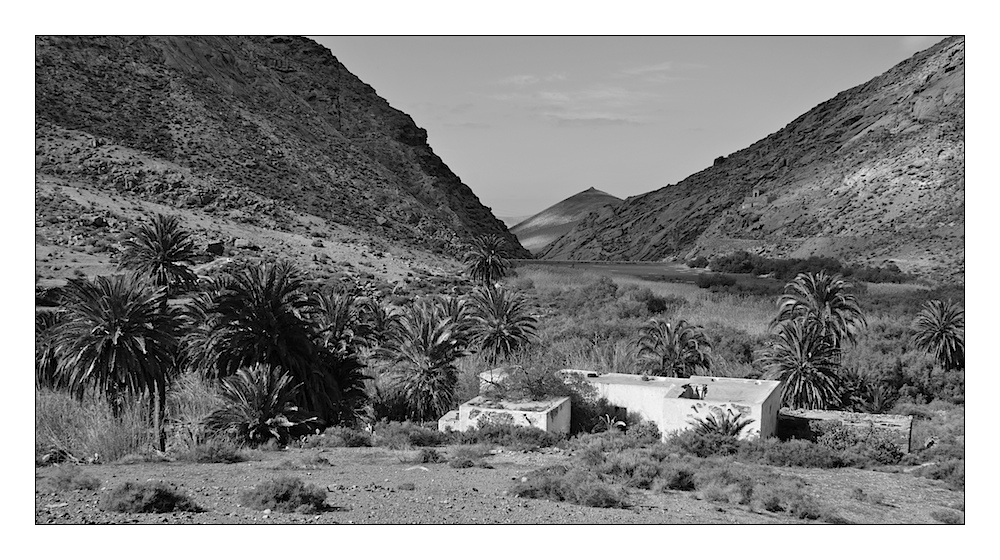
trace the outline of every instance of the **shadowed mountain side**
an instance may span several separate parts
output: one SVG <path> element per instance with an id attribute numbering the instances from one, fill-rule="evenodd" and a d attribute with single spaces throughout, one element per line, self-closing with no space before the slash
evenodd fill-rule
<path id="1" fill-rule="evenodd" d="M 460 257 L 465 243 L 483 234 L 497 234 L 508 240 L 516 257 L 529 256 L 507 229 L 429 147 L 426 132 L 343 66 L 329 50 L 310 40 L 293 36 L 199 37 L 50 37 L 38 36 L 35 42 L 36 171 L 43 175 L 87 183 L 106 191 L 132 195 L 171 207 L 197 209 L 267 229 L 287 231 L 295 226 L 290 214 L 305 214 L 354 228 L 390 242 Z M 68 147 L 67 138 L 86 137 L 84 145 Z"/>
<path id="2" fill-rule="evenodd" d="M 568 198 L 523 221 L 510 229 L 524 247 L 533 253 L 543 252 L 548 245 L 569 231 L 589 213 L 617 205 L 623 200 L 593 187 Z"/>
<path id="3" fill-rule="evenodd" d="M 716 160 L 712 166 L 681 181 L 585 217 L 543 253 L 545 259 L 578 260 L 658 260 L 720 254 L 742 249 L 771 257 L 832 256 L 851 263 L 879 265 L 894 261 L 901 269 L 933 278 L 964 281 L 964 124 L 964 37 L 951 37 L 914 56 L 868 82 L 843 92 L 809 111 L 780 130 L 742 150 Z"/>

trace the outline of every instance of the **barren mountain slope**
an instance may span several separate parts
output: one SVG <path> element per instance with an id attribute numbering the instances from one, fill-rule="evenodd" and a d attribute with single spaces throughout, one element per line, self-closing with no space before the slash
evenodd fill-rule
<path id="1" fill-rule="evenodd" d="M 717 254 L 742 248 L 768 256 L 834 255 L 847 262 L 879 264 L 892 260 L 905 271 L 954 280 L 964 279 L 964 37 L 952 37 L 916 55 L 869 82 L 846 91 L 812 109 L 782 129 L 678 183 L 627 200 L 610 210 L 590 214 L 550 247 L 543 258 L 582 260 L 655 260 Z"/>
<path id="2" fill-rule="evenodd" d="M 489 232 L 507 237 L 518 256 L 528 256 L 505 227 L 428 147 L 426 131 L 389 104 L 343 66 L 325 47 L 299 37 L 36 37 L 36 172 L 41 179 L 69 182 L 171 208 L 201 211 L 225 221 L 279 231 L 309 232 L 298 217 L 310 216 L 392 244 L 456 255 L 470 238 Z"/>
<path id="3" fill-rule="evenodd" d="M 573 226 L 591 212 L 609 206 L 617 205 L 621 199 L 593 187 L 568 198 L 519 223 L 510 230 L 518 239 L 523 247 L 534 253 L 542 251 L 551 243 L 567 232 L 571 230 Z"/>

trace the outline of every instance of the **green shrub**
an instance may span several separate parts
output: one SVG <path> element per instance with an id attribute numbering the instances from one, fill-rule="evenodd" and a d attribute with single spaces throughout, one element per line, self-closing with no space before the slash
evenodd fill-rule
<path id="1" fill-rule="evenodd" d="M 348 447 L 372 447 L 372 437 L 367 433 L 363 431 L 345 427 L 335 426 L 326 429 L 323 433 L 306 436 L 301 440 L 301 446 L 308 448 L 321 447 L 325 448 Z"/>
<path id="2" fill-rule="evenodd" d="M 723 286 L 723 287 L 736 285 L 736 278 L 728 275 L 713 273 L 712 274 L 700 273 L 695 282 L 699 288 L 709 288 L 717 286 Z"/>
<path id="3" fill-rule="evenodd" d="M 686 266 L 690 268 L 704 268 L 708 266 L 710 261 L 707 257 L 703 256 L 698 256 L 693 259 L 686 262 Z"/>
<path id="4" fill-rule="evenodd" d="M 295 513 L 314 513 L 326 509 L 325 499 L 326 491 L 314 485 L 304 483 L 301 479 L 286 476 L 274 479 L 258 485 L 253 489 L 244 491 L 240 498 L 243 505 L 252 509 L 261 510 L 269 509 L 276 512 Z"/>
<path id="5" fill-rule="evenodd" d="M 639 423 L 629 425 L 626 432 L 629 437 L 635 439 L 639 445 L 659 443 L 662 439 L 662 434 L 655 422 L 649 421 L 644 421 Z"/>
<path id="6" fill-rule="evenodd" d="M 484 444 L 466 445 L 462 445 L 456 446 L 450 450 L 450 454 L 453 459 L 467 458 L 468 459 L 479 459 L 490 454 L 491 446 L 488 444 L 482 443 Z"/>
<path id="7" fill-rule="evenodd" d="M 871 463 L 885 465 L 898 464 L 904 454 L 895 443 L 892 433 L 887 430 L 876 428 L 862 432 L 842 425 L 838 425 L 824 431 L 817 439 L 817 443 L 850 456 L 855 455 L 862 457 Z"/>
<path id="8" fill-rule="evenodd" d="M 403 463 L 416 463 L 420 464 L 445 462 L 445 458 L 434 448 L 421 448 L 411 452 L 404 452 L 405 454 L 399 458 Z"/>
<path id="9" fill-rule="evenodd" d="M 506 424 L 499 424 L 489 423 L 462 433 L 459 437 L 462 444 L 471 444 L 486 443 L 526 450 L 534 450 L 545 447 L 552 447 L 564 440 L 564 435 L 552 433 L 533 427 L 529 427 Z"/>
<path id="10" fill-rule="evenodd" d="M 622 451 L 602 455 L 602 462 L 595 464 L 590 464 L 593 470 L 613 480 L 621 482 L 630 487 L 650 489 L 659 474 L 659 461 L 652 458 L 647 451 L 639 449 L 627 449 Z"/>
<path id="11" fill-rule="evenodd" d="M 784 441 L 773 438 L 761 439 L 748 442 L 741 442 L 738 455 L 740 460 L 777 466 L 786 466 L 829 469 L 847 466 L 847 462 L 841 454 L 830 448 L 805 440 L 795 439 Z"/>
<path id="12" fill-rule="evenodd" d="M 126 482 L 114 488 L 100 499 L 100 508 L 106 510 L 127 513 L 162 513 L 178 511 L 200 512 L 204 511 L 188 497 L 171 486 L 163 482 L 146 482 L 140 483 Z"/>
<path id="13" fill-rule="evenodd" d="M 518 483 L 512 488 L 511 493 L 518 497 L 548 499 L 554 501 L 563 501 L 593 507 L 625 507 L 625 492 L 603 482 L 593 473 L 579 469 L 569 470 L 562 466 L 554 466 L 533 471 L 522 477 Z"/>
<path id="14" fill-rule="evenodd" d="M 942 480 L 952 488 L 964 490 L 965 486 L 965 460 L 949 459 L 942 462 L 933 464 L 914 470 L 913 474 L 919 476 L 935 480 Z"/>
<path id="15" fill-rule="evenodd" d="M 670 437 L 667 443 L 679 449 L 685 453 L 699 457 L 723 456 L 735 454 L 739 449 L 740 444 L 736 437 L 718 434 L 713 432 L 699 433 L 693 430 L 685 430 Z"/>
<path id="16" fill-rule="evenodd" d="M 665 490 L 667 489 L 677 491 L 692 491 L 696 489 L 695 476 L 695 471 L 686 463 L 670 462 L 666 462 L 661 466 L 659 475 L 660 479 L 658 487 L 653 489 Z"/>
<path id="17" fill-rule="evenodd" d="M 391 449 L 405 449 L 411 447 L 423 447 L 444 445 L 450 441 L 451 436 L 435 429 L 427 428 L 409 421 L 401 422 L 378 423 L 374 428 L 377 445 L 387 447 Z"/>
<path id="18" fill-rule="evenodd" d="M 449 461 L 448 465 L 453 468 L 470 468 L 475 466 L 475 462 L 468 458 L 454 458 Z"/>
<path id="19" fill-rule="evenodd" d="M 234 463 L 248 461 L 247 455 L 231 442 L 223 440 L 210 440 L 209 442 L 195 446 L 179 455 L 182 460 L 199 463 Z"/>
<path id="20" fill-rule="evenodd" d="M 77 465 L 70 463 L 65 463 L 56 467 L 47 479 L 49 486 L 56 491 L 79 490 L 97 490 L 101 485 L 101 481 L 95 477 L 86 473 Z"/>

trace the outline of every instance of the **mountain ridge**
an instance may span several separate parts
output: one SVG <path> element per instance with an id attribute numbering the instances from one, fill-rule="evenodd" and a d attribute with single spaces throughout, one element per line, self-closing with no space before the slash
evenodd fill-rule
<path id="1" fill-rule="evenodd" d="M 180 208 L 195 208 L 248 224 L 277 229 L 297 227 L 290 214 L 304 213 L 396 243 L 459 257 L 465 244 L 478 235 L 495 234 L 507 239 L 514 256 L 529 256 L 512 234 L 428 146 L 426 132 L 347 69 L 328 49 L 306 38 L 280 36 L 226 37 L 36 37 L 36 174 L 88 183 L 98 188 Z M 66 146 L 64 135 L 75 132 L 90 138 L 90 145 Z M 141 152 L 149 161 L 119 155 L 115 147 Z"/>
<path id="2" fill-rule="evenodd" d="M 949 280 L 964 279 L 964 37 L 951 37 L 917 54 L 867 82 L 844 91 L 811 109 L 779 130 L 741 150 L 717 159 L 712 166 L 674 184 L 627 199 L 610 212 L 589 214 L 545 251 L 541 258 L 572 260 L 665 260 L 746 250 L 772 257 L 832 256 L 863 265 L 893 262 L 906 271 Z"/>

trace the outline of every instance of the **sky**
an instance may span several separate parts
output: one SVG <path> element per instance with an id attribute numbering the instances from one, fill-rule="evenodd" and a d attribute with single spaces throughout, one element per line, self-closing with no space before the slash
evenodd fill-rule
<path id="1" fill-rule="evenodd" d="M 675 183 L 711 165 L 716 157 L 733 153 L 776 131 L 810 109 L 845 90 L 868 81 L 944 37 L 898 36 L 642 36 L 510 37 L 312 36 L 394 107 L 412 116 L 417 125 L 426 129 L 430 146 L 496 216 L 528 216 L 592 186 L 624 199 Z"/>

